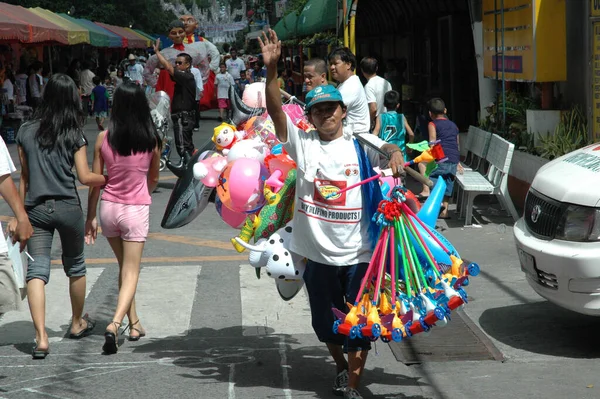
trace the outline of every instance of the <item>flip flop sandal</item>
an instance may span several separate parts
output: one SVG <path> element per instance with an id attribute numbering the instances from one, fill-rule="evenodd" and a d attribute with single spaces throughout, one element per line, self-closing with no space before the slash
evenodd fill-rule
<path id="1" fill-rule="evenodd" d="M 36 341 L 36 345 L 32 348 L 32 359 L 42 360 L 46 358 L 49 353 L 49 349 L 42 350 L 38 349 L 37 343 Z"/>
<path id="2" fill-rule="evenodd" d="M 70 339 L 80 339 L 89 335 L 90 335 L 95 326 L 95 322 L 90 319 L 87 313 L 81 318 L 86 321 L 86 327 L 82 330 L 80 332 L 73 334 L 72 332 L 69 336 Z"/>

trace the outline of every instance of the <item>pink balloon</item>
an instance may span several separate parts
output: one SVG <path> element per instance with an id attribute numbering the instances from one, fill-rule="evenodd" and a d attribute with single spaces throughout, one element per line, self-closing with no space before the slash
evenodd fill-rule
<path id="1" fill-rule="evenodd" d="M 216 187 L 218 183 L 219 176 L 220 174 L 227 164 L 227 159 L 222 156 L 213 156 L 197 162 L 194 166 L 193 170 L 194 174 L 194 177 L 208 187 Z"/>
<path id="2" fill-rule="evenodd" d="M 224 204 L 232 210 L 241 212 L 252 213 L 264 205 L 265 201 L 263 191 L 264 187 L 264 183 L 269 173 L 266 167 L 257 160 L 248 158 L 240 158 L 228 164 L 219 177 L 217 188 L 217 193 Z"/>
<path id="3" fill-rule="evenodd" d="M 265 82 L 257 82 L 245 86 L 243 95 L 242 100 L 248 107 L 257 108 L 266 108 L 265 86 Z"/>
<path id="4" fill-rule="evenodd" d="M 235 211 L 231 209 L 224 205 L 217 195 L 215 198 L 215 206 L 218 213 L 221 216 L 222 220 L 230 226 L 237 229 L 242 227 L 245 222 L 245 220 L 248 216 L 248 214 L 241 212 Z"/>

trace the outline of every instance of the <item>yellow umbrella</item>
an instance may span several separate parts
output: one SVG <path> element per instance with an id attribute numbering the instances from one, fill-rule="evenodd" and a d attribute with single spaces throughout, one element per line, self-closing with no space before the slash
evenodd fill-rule
<path id="1" fill-rule="evenodd" d="M 85 29 L 81 26 L 70 21 L 48 10 L 38 7 L 33 8 L 29 8 L 29 10 L 44 19 L 64 29 L 68 32 L 68 44 L 73 45 L 83 43 L 90 44 L 90 38 L 89 31 Z"/>

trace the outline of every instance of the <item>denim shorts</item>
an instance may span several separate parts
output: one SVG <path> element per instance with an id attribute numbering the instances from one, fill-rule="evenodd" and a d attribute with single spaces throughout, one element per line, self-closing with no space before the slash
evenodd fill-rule
<path id="1" fill-rule="evenodd" d="M 457 165 L 459 165 L 455 163 L 443 162 L 437 165 L 439 166 L 430 174 L 429 178 L 435 185 L 438 177 L 442 177 L 446 184 L 446 189 L 444 195 L 446 197 L 451 197 L 453 192 L 454 182 L 456 177 L 457 169 Z"/>
<path id="2" fill-rule="evenodd" d="M 366 272 L 368 264 L 362 263 L 349 266 L 335 266 L 327 265 L 308 260 L 303 277 L 308 293 L 313 328 L 318 338 L 322 342 L 343 345 L 346 352 L 369 350 L 371 346 L 370 341 L 364 338 L 350 339 L 346 336 L 333 333 L 333 324 L 336 319 L 332 311 L 333 306 L 345 313 L 349 311 L 346 302 L 353 303 L 360 288 L 361 282 Z"/>
<path id="3" fill-rule="evenodd" d="M 29 260 L 27 269 L 26 282 L 36 278 L 48 283 L 50 274 L 52 242 L 55 229 L 59 233 L 62 249 L 62 260 L 64 271 L 68 277 L 84 276 L 86 272 L 84 253 L 84 216 L 78 199 L 70 199 L 66 200 L 47 200 L 40 204 L 26 208 L 27 213 L 34 231 L 27 243 L 27 249 L 34 261 Z"/>

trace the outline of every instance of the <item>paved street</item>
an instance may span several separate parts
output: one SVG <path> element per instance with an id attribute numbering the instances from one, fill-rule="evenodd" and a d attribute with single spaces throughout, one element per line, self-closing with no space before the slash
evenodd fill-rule
<path id="1" fill-rule="evenodd" d="M 142 323 L 149 334 L 134 344 L 122 337 L 118 355 L 102 356 L 103 333 L 116 305 L 118 268 L 106 240 L 100 236 L 95 246 L 86 248 L 88 267 L 88 293 L 85 311 L 98 322 L 94 334 L 79 341 L 66 338 L 70 315 L 67 280 L 60 264 L 60 246 L 57 239 L 53 254 L 54 264 L 47 290 L 47 325 L 52 353 L 43 361 L 31 361 L 34 332 L 26 304 L 22 311 L 7 313 L 0 321 L 0 398 L 171 398 L 329 398 L 334 369 L 325 349 L 313 336 L 305 292 L 288 302 L 280 301 L 272 279 L 265 275 L 258 281 L 253 268 L 247 265 L 247 254 L 237 254 L 228 241 L 237 232 L 221 221 L 212 204 L 190 225 L 174 230 L 161 229 L 160 222 L 175 181 L 171 172 L 164 171 L 151 208 L 151 233 L 147 243 L 136 298 Z M 440 221 L 440 230 L 466 258 L 478 262 L 482 269 L 481 276 L 472 279 L 468 290 L 471 300 L 464 311 L 489 337 L 505 357 L 505 361 L 434 362 L 418 366 L 406 366 L 396 360 L 387 345 L 378 341 L 369 358 L 361 392 L 368 398 L 583 398 L 600 398 L 600 383 L 597 369 L 599 320 L 564 311 L 540 299 L 527 284 L 518 264 L 510 223 L 508 218 L 488 211 L 489 221 L 479 229 L 466 229 L 456 220 Z M 217 119 L 204 119 L 201 131 L 194 136 L 197 147 L 210 138 Z M 12 213 L 3 200 L 0 204 L 1 221 Z M 91 122 L 85 131 L 91 144 L 97 132 Z M 13 159 L 17 162 L 15 145 L 9 145 Z M 85 203 L 87 189 L 81 188 L 80 193 Z"/>

